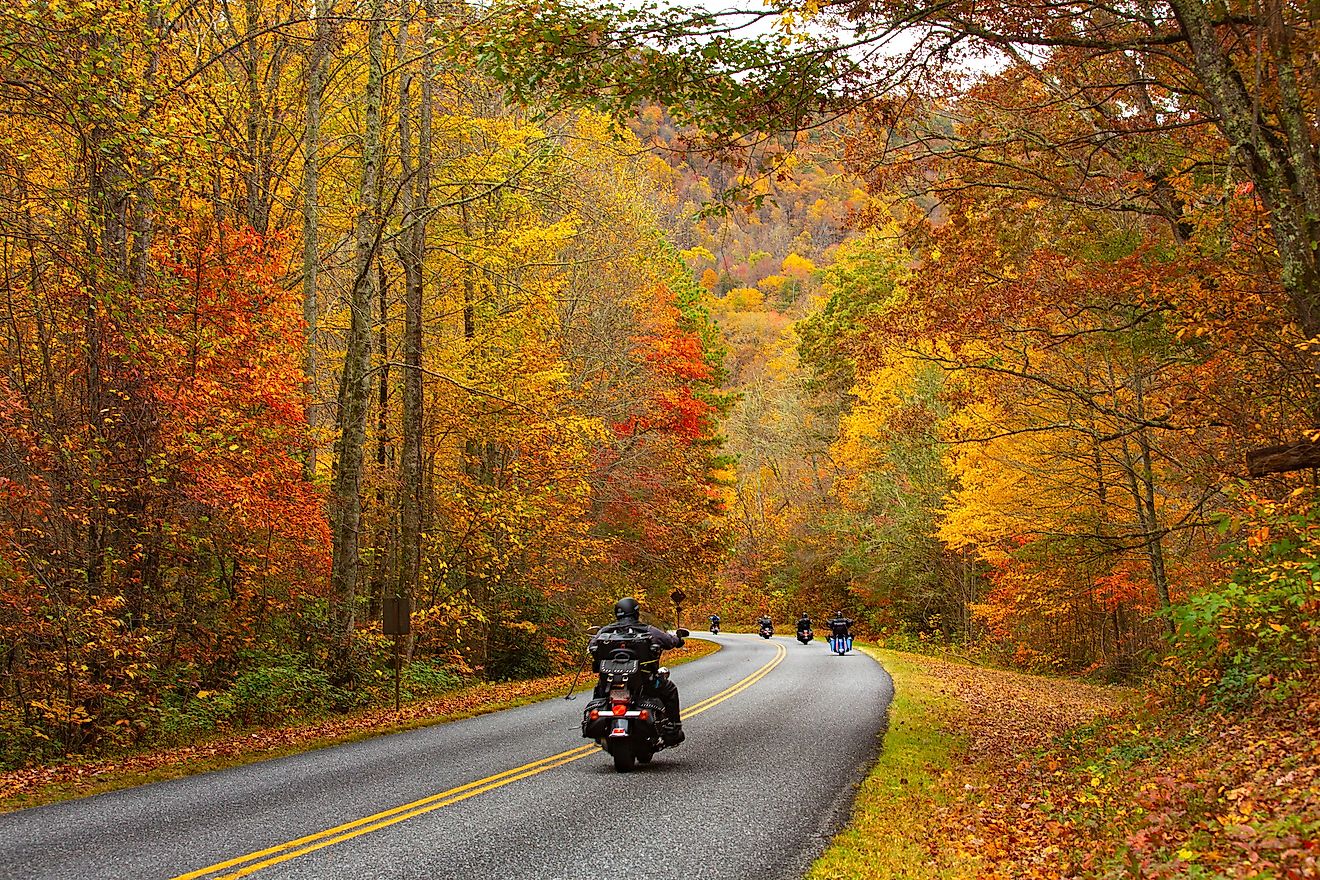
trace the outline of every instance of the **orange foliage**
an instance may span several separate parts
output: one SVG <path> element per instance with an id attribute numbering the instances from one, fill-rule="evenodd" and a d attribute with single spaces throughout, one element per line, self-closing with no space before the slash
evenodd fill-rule
<path id="1" fill-rule="evenodd" d="M 66 336 L 36 361 L 26 345 L 42 337 L 40 325 L 17 322 L 4 367 L 28 378 L 18 385 L 0 384 L 0 418 L 11 454 L 1 466 L 0 557 L 11 574 L 0 593 L 0 643 L 19 647 L 8 672 L 26 698 L 0 714 L 1 738 L 19 752 L 0 754 L 0 762 L 36 758 L 47 748 L 78 749 L 108 740 L 132 739 L 144 733 L 161 690 L 180 680 L 194 686 L 232 668 L 237 653 L 268 638 L 275 611 L 296 615 L 319 590 L 328 555 L 328 535 L 318 493 L 304 480 L 297 456 L 306 449 L 299 309 L 294 295 L 281 284 L 285 258 L 282 241 L 189 219 L 155 255 L 161 270 L 133 290 L 107 281 L 93 312 L 64 279 L 11 292 L 11 302 L 25 298 L 25 316 L 50 310 L 98 341 L 99 358 L 88 363 L 88 351 Z M 98 420 L 85 419 L 78 410 L 94 377 L 104 401 Z"/>

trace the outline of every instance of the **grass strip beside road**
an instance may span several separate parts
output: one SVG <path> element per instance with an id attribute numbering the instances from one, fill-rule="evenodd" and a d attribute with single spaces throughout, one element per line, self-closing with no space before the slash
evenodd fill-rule
<path id="1" fill-rule="evenodd" d="M 994 876 L 1043 878 L 1067 875 L 1068 855 L 1049 817 L 1074 809 L 1079 793 L 1062 784 L 1060 764 L 1054 749 L 1061 735 L 1130 709 L 1135 694 L 1127 689 L 1091 685 L 1077 680 L 1027 675 L 913 654 L 863 647 L 889 670 L 896 688 L 882 754 L 860 790 L 849 825 L 810 869 L 806 880 L 957 880 Z"/>
<path id="2" fill-rule="evenodd" d="M 250 729 L 187 746 L 139 751 L 114 757 L 0 772 L 0 813 L 103 793 L 168 779 L 178 778 L 480 715 L 564 695 L 574 678 L 574 672 L 522 681 L 470 684 L 433 698 L 407 703 L 397 715 L 392 709 L 373 709 L 276 728 Z M 718 652 L 719 645 L 693 637 L 684 648 L 665 653 L 665 663 L 672 667 Z M 586 673 L 579 683 L 579 689 L 587 689 L 594 683 Z"/>
<path id="3" fill-rule="evenodd" d="M 954 700 L 939 692 L 938 682 L 917 656 L 857 646 L 880 661 L 893 680 L 894 688 L 882 754 L 860 789 L 848 827 L 837 836 L 807 874 L 807 880 L 867 880 L 874 878 L 970 878 L 976 876 L 975 865 L 960 859 L 942 858 L 938 851 L 931 852 L 927 826 L 933 805 L 947 800 L 939 786 L 940 777 L 949 772 L 964 740 L 946 725 L 958 707 Z"/>

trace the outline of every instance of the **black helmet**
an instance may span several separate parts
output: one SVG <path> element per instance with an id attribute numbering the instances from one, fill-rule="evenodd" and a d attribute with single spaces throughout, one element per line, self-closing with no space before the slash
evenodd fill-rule
<path id="1" fill-rule="evenodd" d="M 614 609 L 615 618 L 620 621 L 627 620 L 635 622 L 639 621 L 640 609 L 640 605 L 637 600 L 631 597 L 625 597 L 616 602 Z"/>

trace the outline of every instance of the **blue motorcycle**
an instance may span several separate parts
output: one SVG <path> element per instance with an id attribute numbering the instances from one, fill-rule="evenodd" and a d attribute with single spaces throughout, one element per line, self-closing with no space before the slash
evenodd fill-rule
<path id="1" fill-rule="evenodd" d="M 841 636 L 831 634 L 829 637 L 829 644 L 831 651 L 841 656 L 846 655 L 852 648 L 853 637 L 851 635 Z"/>

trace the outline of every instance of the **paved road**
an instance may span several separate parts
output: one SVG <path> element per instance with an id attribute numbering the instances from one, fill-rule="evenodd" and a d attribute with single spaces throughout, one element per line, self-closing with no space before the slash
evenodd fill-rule
<path id="1" fill-rule="evenodd" d="M 720 635 L 721 652 L 673 670 L 684 703 L 688 741 L 628 775 L 615 774 L 610 757 L 578 736 L 582 700 L 552 700 L 503 712 L 227 770 L 0 816 L 0 878 L 135 878 L 205 880 L 224 878 L 498 878 L 636 878 L 642 880 L 799 877 L 845 818 L 855 784 L 875 754 L 893 686 L 883 669 L 866 655 L 832 656 L 820 639 L 805 647 L 786 637 L 766 641 L 752 635 Z"/>

